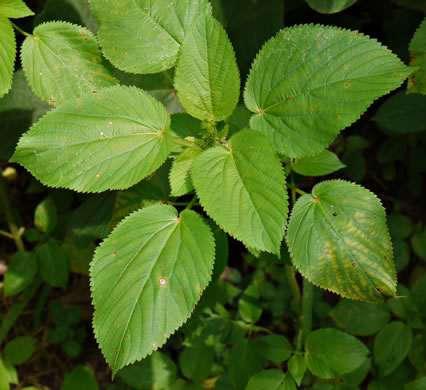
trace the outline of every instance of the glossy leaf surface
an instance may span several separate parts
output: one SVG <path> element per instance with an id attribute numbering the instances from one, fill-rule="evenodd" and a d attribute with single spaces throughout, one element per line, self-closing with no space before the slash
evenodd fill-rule
<path id="1" fill-rule="evenodd" d="M 184 211 L 178 216 L 177 211 L 169 206 L 152 206 L 133 213 L 119 224 L 112 233 L 97 250 L 90 271 L 93 303 L 95 307 L 94 322 L 95 334 L 107 361 L 115 372 L 126 365 L 142 359 L 164 344 L 168 337 L 187 320 L 211 278 L 214 258 L 214 242 L 210 230 L 204 223 L 199 215 L 189 210 Z"/>
<path id="2" fill-rule="evenodd" d="M 176 69 L 175 84 L 179 99 L 186 110 L 192 116 L 201 120 L 214 121 L 222 121 L 231 115 L 237 105 L 240 92 L 240 78 L 233 48 L 222 26 L 209 14 L 205 14 L 196 19 L 192 27 L 188 31 L 180 53 Z"/>
<path id="3" fill-rule="evenodd" d="M 363 343 L 354 337 L 338 330 L 329 328 L 324 328 L 310 333 L 307 338 L 305 347 L 306 351 L 305 360 L 308 367 L 313 374 L 321 378 L 327 379 L 336 377 L 353 371 L 359 367 L 365 360 L 369 351 Z"/>
<path id="4" fill-rule="evenodd" d="M 9 20 L 6 18 L 0 15 L 0 33 L 1 37 L 0 44 L 0 98 L 6 94 L 10 89 L 12 85 L 12 81 L 13 75 L 15 58 L 16 54 L 16 47 L 15 36 L 13 28 Z"/>
<path id="5" fill-rule="evenodd" d="M 161 104 L 145 92 L 136 88 L 118 86 L 105 89 L 95 95 L 85 95 L 79 102 L 73 101 L 64 104 L 46 115 L 21 138 L 12 160 L 21 164 L 43 183 L 55 187 L 63 187 L 86 192 L 98 192 L 110 189 L 122 189 L 132 186 L 157 169 L 166 159 L 169 152 L 170 142 L 168 131 L 170 120 L 168 113 Z"/>
<path id="6" fill-rule="evenodd" d="M 229 148 L 218 146 L 208 149 L 197 157 L 193 163 L 192 174 L 193 183 L 203 207 L 212 219 L 226 232 L 243 242 L 246 246 L 269 252 L 279 254 L 288 211 L 287 195 L 284 186 L 284 175 L 281 165 L 267 139 L 259 133 L 249 130 L 244 130 L 235 134 L 229 141 Z"/>
<path id="7" fill-rule="evenodd" d="M 314 284 L 344 297 L 373 303 L 383 301 L 383 295 L 394 296 L 396 289 L 396 275 L 390 238 L 387 228 L 385 212 L 378 198 L 373 194 L 361 186 L 338 180 L 321 182 L 314 187 L 311 194 L 300 197 L 293 209 L 287 232 L 287 241 L 293 262 L 302 275 Z"/>
<path id="8" fill-rule="evenodd" d="M 250 121 L 250 127 L 267 135 L 273 144 L 276 150 L 290 157 L 300 158 L 315 155 L 328 146 L 342 129 L 355 122 L 374 100 L 398 87 L 412 71 L 385 47 L 374 40 L 354 31 L 319 25 L 300 25 L 284 29 L 264 45 L 253 64 L 247 83 L 244 97 L 247 106 L 254 114 Z"/>
<path id="9" fill-rule="evenodd" d="M 90 4 L 99 24 L 98 36 L 105 56 L 119 69 L 131 73 L 156 73 L 170 68 L 175 65 L 180 46 L 187 30 L 193 24 L 195 19 L 200 13 L 210 11 L 208 0 L 154 0 L 124 0 L 120 1 L 110 0 L 90 0 Z"/>

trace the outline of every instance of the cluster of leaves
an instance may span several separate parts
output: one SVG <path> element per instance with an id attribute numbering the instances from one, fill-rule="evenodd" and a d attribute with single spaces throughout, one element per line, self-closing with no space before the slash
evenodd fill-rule
<path id="1" fill-rule="evenodd" d="M 362 182 L 367 174 L 365 153 L 371 142 L 358 135 L 342 139 L 341 131 L 356 122 L 376 99 L 400 87 L 407 77 L 409 85 L 383 102 L 372 119 L 388 138 L 377 151 L 381 179 L 390 183 L 401 169 L 409 173 L 412 196 L 421 195 L 421 180 L 426 167 L 420 162 L 426 145 L 424 134 L 426 25 L 423 20 L 411 41 L 409 67 L 378 41 L 354 30 L 308 23 L 282 28 L 283 3 L 279 0 L 269 0 L 263 5 L 215 0 L 134 1 L 90 0 L 92 15 L 85 1 L 66 1 L 74 10 L 78 25 L 61 21 L 47 0 L 45 11 L 36 15 L 33 34 L 26 33 L 7 19 L 33 15 L 21 0 L 8 0 L 0 8 L 0 25 L 8 38 L 1 42 L 0 95 L 10 91 L 0 102 L 0 111 L 8 117 L 12 134 L 0 148 L 0 158 L 19 163 L 50 190 L 46 198 L 43 187 L 26 190 L 43 196 L 27 229 L 10 206 L 3 177 L 1 191 L 4 212 L 18 250 L 10 259 L 4 281 L 5 297 L 22 296 L 22 301 L 12 304 L 0 328 L 0 341 L 4 341 L 21 313 L 40 288 L 32 324 L 37 327 L 54 288 L 65 288 L 74 274 L 90 274 L 94 333 L 104 356 L 116 378 L 110 389 L 144 388 L 289 389 L 357 389 L 372 371 L 377 377 L 369 382 L 369 390 L 424 386 L 425 267 L 407 288 L 396 282 L 396 272 L 407 268 L 412 249 L 418 258 L 425 259 L 426 234 L 421 222 L 415 226 L 396 204 L 388 220 L 380 200 L 363 186 L 338 179 L 317 182 L 315 178 L 341 170 L 350 181 Z M 77 307 L 66 309 L 57 301 L 50 301 L 47 338 L 39 348 L 59 348 L 71 359 L 79 357 L 86 336 Z M 14 367 L 29 361 L 39 343 L 34 337 L 22 336 L 8 340 L 0 366 L 5 388 L 19 381 Z M 253 272 L 242 277 L 237 269 L 228 267 L 228 236 L 240 241 L 246 247 L 245 262 Z M 62 389 L 99 387 L 91 371 L 81 365 L 65 377 Z M 356 1 L 307 0 L 307 4 L 317 12 L 332 14 L 352 6 Z M 16 50 L 13 26 L 26 36 L 21 48 L 21 69 L 13 73 Z M 323 298 L 324 290 L 344 297 L 333 309 Z M 302 299 L 295 269 L 304 277 Z M 77 196 L 61 188 L 99 195 Z M 156 351 L 168 341 L 166 352 Z M 261 27 L 253 30 L 251 17 Z M 105 241 L 94 250 L 97 238 Z M 332 151 L 328 148 L 338 136 Z"/>

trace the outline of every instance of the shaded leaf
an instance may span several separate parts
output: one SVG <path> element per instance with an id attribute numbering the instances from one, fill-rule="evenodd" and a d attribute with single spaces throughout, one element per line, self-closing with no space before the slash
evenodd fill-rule
<path id="1" fill-rule="evenodd" d="M 344 168 L 346 165 L 341 162 L 337 156 L 332 151 L 325 150 L 316 156 L 299 159 L 298 158 L 292 166 L 292 168 L 296 173 L 307 176 L 320 176 L 327 175 L 340 169 Z"/>
<path id="2" fill-rule="evenodd" d="M 285 374 L 281 371 L 277 370 L 266 370 L 258 373 L 251 378 L 245 390 L 296 390 L 296 386 L 293 380 L 289 374 Z"/>
<path id="3" fill-rule="evenodd" d="M 195 20 L 193 25 L 188 31 L 181 49 L 177 65 L 174 83 L 182 105 L 191 116 L 206 121 L 222 121 L 231 115 L 238 102 L 240 91 L 240 80 L 234 52 L 226 33 L 218 22 L 210 14 L 204 14 Z"/>
<path id="4" fill-rule="evenodd" d="M 37 340 L 31 337 L 27 336 L 22 336 L 24 337 L 19 337 L 12 340 L 7 343 L 4 352 L 6 358 L 11 364 L 16 365 L 20 365 L 26 362 L 32 355 L 34 353 Z"/>
<path id="5" fill-rule="evenodd" d="M 53 241 L 49 241 L 36 247 L 35 252 L 38 262 L 38 267 L 41 278 L 47 283 L 54 287 L 65 287 L 68 280 L 68 263 L 66 255 L 62 249 Z"/>
<path id="6" fill-rule="evenodd" d="M 302 355 L 298 355 L 294 354 L 291 358 L 288 363 L 288 370 L 289 372 L 292 376 L 298 386 L 301 384 L 305 374 L 306 370 L 306 363 L 304 358 Z"/>
<path id="7" fill-rule="evenodd" d="M 373 119 L 380 126 L 394 133 L 403 134 L 408 134 L 420 132 L 426 130 L 426 110 L 424 110 L 426 103 L 426 96 L 415 94 L 406 95 L 404 91 L 400 91 L 387 99 L 380 107 Z"/>
<path id="8" fill-rule="evenodd" d="M 374 100 L 398 87 L 412 71 L 387 49 L 374 40 L 354 31 L 319 25 L 301 25 L 284 29 L 266 43 L 254 61 L 246 86 L 244 97 L 246 105 L 254 114 L 250 121 L 250 127 L 267 135 L 277 151 L 291 157 L 299 158 L 315 155 L 328 146 L 342 129 L 355 122 Z"/>
<path id="9" fill-rule="evenodd" d="M 365 360 L 369 351 L 363 343 L 354 337 L 338 330 L 329 328 L 324 328 L 310 333 L 307 338 L 305 348 L 306 349 L 305 360 L 308 367 L 313 374 L 323 379 L 334 378 L 358 369 Z"/>
<path id="10" fill-rule="evenodd" d="M 92 390 L 98 390 L 99 388 L 97 381 L 91 370 L 89 368 L 80 365 L 74 368 L 72 372 L 65 374 L 65 378 L 60 390 L 73 390 L 77 389 Z"/>
<path id="11" fill-rule="evenodd" d="M 170 173 L 170 179 L 171 195 L 178 197 L 186 194 L 192 191 L 194 187 L 193 186 L 191 178 L 190 173 L 194 159 L 203 151 L 199 146 L 195 146 L 185 149 L 174 161 Z"/>
<path id="12" fill-rule="evenodd" d="M 214 347 L 203 345 L 199 346 L 189 347 L 184 349 L 179 356 L 179 365 L 183 374 L 186 378 L 191 379 L 198 382 L 203 380 L 207 378 L 211 372 L 214 360 L 215 354 Z"/>
<path id="13" fill-rule="evenodd" d="M 305 0 L 311 8 L 320 13 L 327 14 L 331 14 L 340 12 L 348 8 L 357 2 L 357 0 Z"/>
<path id="14" fill-rule="evenodd" d="M 141 0 L 137 2 L 130 0 L 125 0 L 118 2 L 114 0 L 90 0 L 92 10 L 95 15 L 99 25 L 98 36 L 105 56 L 119 69 L 131 73 L 157 73 L 175 66 L 178 53 L 186 32 L 193 24 L 195 19 L 200 13 L 211 11 L 207 0 L 194 1 L 190 0 L 158 0 L 154 1 L 148 0 Z"/>
<path id="15" fill-rule="evenodd" d="M 128 385 L 137 390 L 143 390 L 147 388 L 164 389 L 168 389 L 175 381 L 177 372 L 177 368 L 174 362 L 163 352 L 154 352 L 153 354 L 145 359 L 119 371 L 117 377 L 123 380 Z"/>
<path id="16" fill-rule="evenodd" d="M 253 283 L 249 285 L 242 295 L 238 302 L 238 307 L 239 313 L 242 319 L 247 322 L 252 323 L 256 323 L 260 317 L 262 313 L 263 309 L 260 305 L 259 298 L 259 289 L 257 284 Z"/>
<path id="17" fill-rule="evenodd" d="M 164 107 L 147 93 L 134 87 L 115 86 L 103 90 L 95 95 L 86 95 L 78 102 L 72 101 L 65 103 L 45 116 L 22 137 L 11 161 L 18 162 L 44 183 L 54 187 L 65 187 L 79 191 L 98 192 L 110 189 L 122 189 L 132 186 L 157 169 L 163 164 L 168 155 L 171 141 L 168 131 L 170 119 Z"/>
<path id="18" fill-rule="evenodd" d="M 409 48 L 411 58 L 410 65 L 411 66 L 420 68 L 410 76 L 409 79 L 407 89 L 407 93 L 417 93 L 426 94 L 426 17 L 416 31 L 410 43 Z"/>
<path id="19" fill-rule="evenodd" d="M 28 252 L 24 252 L 16 252 L 9 261 L 9 265 L 6 273 L 4 277 L 4 292 L 5 296 L 8 296 L 20 293 L 31 283 L 35 276 L 37 271 L 37 260 L 33 253 Z"/>
<path id="20" fill-rule="evenodd" d="M 403 323 L 395 321 L 389 324 L 379 332 L 374 341 L 374 360 L 379 369 L 380 374 L 384 376 L 388 375 L 394 371 L 402 362 L 408 354 L 412 343 L 413 337 L 411 329 Z"/>
<path id="21" fill-rule="evenodd" d="M 229 148 L 218 146 L 206 150 L 195 159 L 192 169 L 192 175 L 193 183 L 203 207 L 212 219 L 225 231 L 243 242 L 246 246 L 269 252 L 279 254 L 282 239 L 286 223 L 288 208 L 287 195 L 284 185 L 284 175 L 281 165 L 267 139 L 259 133 L 249 130 L 244 130 L 235 134 L 229 141 Z"/>
<path id="22" fill-rule="evenodd" d="M 385 212 L 378 198 L 363 187 L 343 181 L 336 180 L 322 182 L 314 187 L 311 194 L 304 195 L 298 199 L 291 215 L 287 232 L 287 241 L 293 262 L 302 275 L 314 284 L 348 298 L 374 303 L 383 301 L 383 295 L 395 296 L 396 287 L 396 275 L 390 238 L 387 229 Z"/>
<path id="23" fill-rule="evenodd" d="M 278 364 L 289 359 L 293 351 L 293 347 L 285 337 L 281 335 L 275 334 L 263 336 L 256 338 L 256 343 L 261 353 L 264 358 Z"/>
<path id="24" fill-rule="evenodd" d="M 54 229 L 56 225 L 57 221 L 57 210 L 55 204 L 51 198 L 47 198 L 38 204 L 35 210 L 34 219 L 34 223 L 37 228 L 41 231 L 45 233 L 51 233 Z"/>
<path id="25" fill-rule="evenodd" d="M 190 210 L 183 211 L 179 216 L 174 208 L 164 205 L 147 207 L 136 212 L 121 222 L 97 250 L 90 271 L 93 303 L 95 307 L 95 311 L 93 323 L 96 337 L 107 361 L 115 372 L 136 360 L 141 360 L 153 351 L 162 346 L 169 336 L 187 320 L 211 278 L 214 258 L 214 244 L 211 232 L 198 215 Z"/>
<path id="26" fill-rule="evenodd" d="M 363 302 L 359 302 L 342 299 L 333 309 L 329 314 L 338 326 L 350 333 L 355 335 L 366 336 L 374 334 L 384 327 L 389 321 L 391 316 L 388 307 L 384 304 L 372 304 Z"/>

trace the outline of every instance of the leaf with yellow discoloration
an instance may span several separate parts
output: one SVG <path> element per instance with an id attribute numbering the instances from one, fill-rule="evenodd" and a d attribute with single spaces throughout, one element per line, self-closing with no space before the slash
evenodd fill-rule
<path id="1" fill-rule="evenodd" d="M 385 212 L 378 198 L 363 187 L 344 181 L 335 180 L 320 183 L 314 187 L 311 194 L 302 196 L 294 207 L 287 231 L 287 241 L 293 262 L 302 275 L 314 284 L 347 298 L 370 302 L 381 302 L 384 296 L 394 296 L 396 292 L 396 277 L 391 240 L 387 229 Z"/>

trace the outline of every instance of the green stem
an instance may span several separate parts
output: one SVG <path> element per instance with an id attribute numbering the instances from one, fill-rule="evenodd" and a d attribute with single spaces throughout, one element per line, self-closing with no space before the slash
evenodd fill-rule
<path id="1" fill-rule="evenodd" d="M 294 191 L 294 202 L 295 200 L 295 193 L 298 193 L 300 195 L 306 195 L 307 193 L 300 189 L 296 187 L 289 183 L 287 183 L 288 187 L 290 188 L 293 193 Z"/>
<path id="2" fill-rule="evenodd" d="M 303 289 L 302 306 L 301 325 L 298 337 L 298 341 L 297 350 L 300 351 L 304 345 L 308 336 L 312 329 L 312 317 L 313 301 L 313 297 L 314 287 L 308 280 L 304 278 L 303 281 Z"/>
<path id="3" fill-rule="evenodd" d="M 10 233 L 2 230 L 0 230 L 0 235 L 4 236 L 13 240 L 14 240 L 14 236 Z"/>
<path id="4" fill-rule="evenodd" d="M 192 200 L 188 203 L 185 209 L 186 210 L 190 210 L 197 202 L 198 197 L 195 195 Z"/>
<path id="5" fill-rule="evenodd" d="M 190 142 L 175 138 L 173 138 L 173 143 L 177 144 L 178 145 L 190 147 L 193 147 L 194 145 L 194 143 Z"/>
<path id="6" fill-rule="evenodd" d="M 14 23 L 13 22 L 9 20 L 12 25 L 16 30 L 22 34 L 27 37 L 31 36 L 32 35 L 28 33 L 22 29 Z"/>
<path id="7" fill-rule="evenodd" d="M 3 177 L 0 172 L 0 197 L 3 203 L 5 213 L 10 232 L 12 236 L 19 251 L 25 251 L 25 247 L 22 239 L 21 234 L 14 219 L 8 191 L 6 183 Z"/>
<path id="8" fill-rule="evenodd" d="M 303 311 L 303 342 L 305 343 L 307 337 L 312 329 L 312 319 L 313 301 L 314 287 L 308 280 L 304 278 L 303 281 L 303 297 L 302 301 Z"/>
<path id="9" fill-rule="evenodd" d="M 301 311 L 301 295 L 300 288 L 298 284 L 293 266 L 285 264 L 285 271 L 288 283 L 293 294 L 294 299 L 298 309 L 300 313 Z"/>

